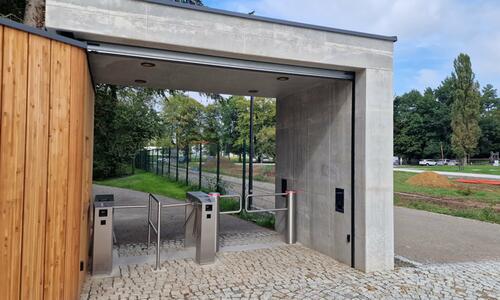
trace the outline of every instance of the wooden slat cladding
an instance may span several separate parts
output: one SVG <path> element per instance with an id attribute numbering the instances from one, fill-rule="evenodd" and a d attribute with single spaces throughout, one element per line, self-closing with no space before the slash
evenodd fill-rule
<path id="1" fill-rule="evenodd" d="M 88 248 L 89 208 L 91 195 L 93 106 L 94 96 L 88 68 L 85 49 L 80 48 L 15 28 L 0 25 L 0 233 L 0 299 L 78 299 L 80 288 L 87 270 L 80 272 L 80 260 L 87 264 Z"/>
<path id="2" fill-rule="evenodd" d="M 71 71 L 70 76 L 71 90 L 70 113 L 70 126 L 69 157 L 70 167 L 68 170 L 68 199 L 82 199 L 82 180 L 83 174 L 82 170 L 83 162 L 83 138 L 84 95 L 85 86 L 81 84 L 84 78 L 85 60 L 85 56 L 79 49 L 73 48 L 71 51 Z M 67 218 L 66 231 L 66 259 L 65 266 L 67 277 L 67 281 L 64 299 L 73 299 L 77 298 L 77 292 L 79 284 L 79 272 L 72 272 L 75 268 L 79 268 L 80 254 L 79 244 L 80 236 L 80 224 L 81 218 L 77 217 Z M 82 201 L 69 201 L 67 205 L 67 216 L 80 216 Z"/>
<path id="3" fill-rule="evenodd" d="M 0 153 L 0 226 L 1 237 L 0 254 L 1 259 L 0 284 L 1 295 L 7 299 L 19 299 L 21 269 L 23 210 L 26 125 L 27 60 L 27 46 L 28 34 L 6 27 L 3 32 L 2 90 L 1 120 Z"/>
<path id="4" fill-rule="evenodd" d="M 68 194 L 69 140 L 69 117 L 71 94 L 70 79 L 71 47 L 59 42 L 51 41 L 51 87 L 49 136 L 47 207 L 45 266 L 46 271 L 44 283 L 46 299 L 63 299 L 65 282 L 64 269 L 66 251 L 65 246 L 67 216 L 66 215 L 67 206 L 70 199 L 66 198 Z"/>
<path id="5" fill-rule="evenodd" d="M 84 105 L 84 114 L 89 117 L 84 119 L 84 134 L 83 138 L 84 148 L 83 174 L 82 183 L 82 203 L 81 208 L 80 245 L 80 260 L 82 263 L 84 269 L 87 270 L 88 262 L 90 228 L 90 212 L 92 193 L 92 176 L 93 154 L 93 127 L 94 121 L 93 117 L 94 111 L 94 91 L 91 83 L 89 71 L 84 73 L 84 82 L 88 82 L 83 94 L 85 98 Z M 85 278 L 85 272 L 80 272 L 79 286 L 81 287 Z"/>
<path id="6" fill-rule="evenodd" d="M 28 91 L 26 149 L 25 185 L 23 231 L 22 284 L 21 299 L 43 299 L 43 278 L 44 260 L 47 189 L 47 170 L 49 111 L 50 89 L 50 40 L 30 34 L 29 39 L 28 74 Z"/>

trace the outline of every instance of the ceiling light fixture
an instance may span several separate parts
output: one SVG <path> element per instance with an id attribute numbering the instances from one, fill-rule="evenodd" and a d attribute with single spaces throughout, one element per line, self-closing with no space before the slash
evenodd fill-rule
<path id="1" fill-rule="evenodd" d="M 259 92 L 258 90 L 249 90 L 248 92 L 251 94 L 255 94 Z"/>
<path id="2" fill-rule="evenodd" d="M 291 78 L 285 76 L 281 76 L 276 78 L 278 79 L 276 80 L 281 81 L 287 81 Z"/>
<path id="3" fill-rule="evenodd" d="M 135 82 L 136 83 L 140 84 L 144 84 L 148 81 L 140 79 L 136 79 Z"/>
<path id="4" fill-rule="evenodd" d="M 153 63 L 149 62 L 143 62 L 142 61 L 141 66 L 149 68 L 157 66 Z"/>

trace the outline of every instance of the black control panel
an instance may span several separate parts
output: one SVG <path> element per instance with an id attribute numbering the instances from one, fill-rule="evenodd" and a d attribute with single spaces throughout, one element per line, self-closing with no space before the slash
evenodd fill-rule
<path id="1" fill-rule="evenodd" d="M 287 185 L 287 179 L 282 178 L 281 181 L 281 193 L 286 193 L 288 188 Z M 282 196 L 285 197 L 286 199 L 286 196 Z"/>
<path id="2" fill-rule="evenodd" d="M 335 191 L 335 208 L 336 212 L 344 213 L 344 189 L 338 188 L 336 188 Z"/>

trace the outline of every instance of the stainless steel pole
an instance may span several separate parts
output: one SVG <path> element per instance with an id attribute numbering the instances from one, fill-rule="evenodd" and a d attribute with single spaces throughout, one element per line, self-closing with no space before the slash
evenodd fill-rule
<path id="1" fill-rule="evenodd" d="M 248 195 L 253 194 L 253 169 L 254 147 L 254 134 L 253 130 L 254 124 L 254 98 L 252 95 L 250 98 L 250 114 L 249 135 L 249 161 L 248 188 Z M 252 206 L 252 198 L 248 198 L 249 204 L 250 209 Z"/>
<path id="2" fill-rule="evenodd" d="M 293 191 L 287 191 L 287 204 L 288 208 L 287 215 L 287 225 L 288 229 L 287 234 L 287 241 L 286 239 L 287 244 L 295 244 L 296 242 L 296 213 L 295 192 Z"/>
<path id="3" fill-rule="evenodd" d="M 151 210 L 151 198 L 149 195 L 148 200 L 148 222 L 148 233 L 147 244 L 147 248 L 151 247 L 150 246 L 151 238 L 151 226 L 150 222 Z"/>
<path id="4" fill-rule="evenodd" d="M 157 223 L 157 238 L 156 265 L 156 270 L 159 270 L 160 266 L 160 247 L 161 229 L 161 205 L 159 201 L 158 200 Z"/>
<path id="5" fill-rule="evenodd" d="M 216 252 L 218 252 L 220 247 L 219 243 L 219 239 L 220 221 L 220 193 L 216 192 L 212 193 L 210 193 L 209 196 L 213 198 L 216 203 L 217 220 L 216 229 L 216 233 L 215 231 L 216 237 Z"/>

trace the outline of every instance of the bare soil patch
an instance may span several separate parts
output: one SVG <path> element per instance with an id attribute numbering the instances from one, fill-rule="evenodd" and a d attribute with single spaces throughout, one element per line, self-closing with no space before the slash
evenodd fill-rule
<path id="1" fill-rule="evenodd" d="M 445 176 L 432 172 L 426 172 L 410 177 L 406 182 L 409 184 L 416 186 L 432 187 L 443 188 L 449 188 L 454 186 L 453 182 L 452 182 Z"/>

